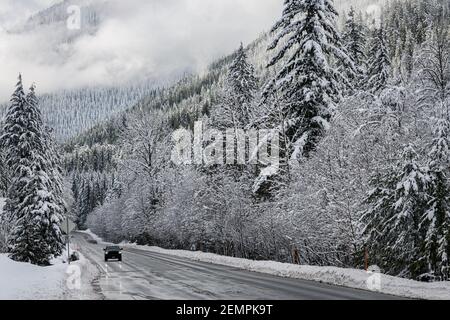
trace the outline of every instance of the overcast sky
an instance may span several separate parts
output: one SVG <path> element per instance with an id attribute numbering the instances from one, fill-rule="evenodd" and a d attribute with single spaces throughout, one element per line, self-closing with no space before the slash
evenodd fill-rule
<path id="1" fill-rule="evenodd" d="M 0 100 L 9 99 L 18 73 L 22 72 L 26 85 L 36 82 L 39 93 L 48 92 L 63 88 L 70 88 L 88 85 L 111 84 L 122 81 L 127 81 L 144 76 L 163 77 L 181 70 L 189 69 L 200 71 L 216 58 L 227 54 L 236 49 L 241 41 L 247 44 L 269 29 L 281 15 L 283 0 L 109 0 L 115 3 L 96 35 L 84 35 L 69 45 L 59 42 L 63 34 L 68 33 L 65 25 L 61 24 L 48 28 L 41 28 L 37 31 L 19 34 L 11 34 L 0 29 L 0 58 L 3 64 L 0 76 Z M 55 0 L 0 0 L 0 23 L 7 28 L 35 12 L 59 1 Z M 101 2 L 105 0 L 91 0 Z"/>

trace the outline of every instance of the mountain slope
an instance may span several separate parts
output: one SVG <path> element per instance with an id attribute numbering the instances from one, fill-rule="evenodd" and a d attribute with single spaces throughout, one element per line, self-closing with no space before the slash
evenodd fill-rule
<path id="1" fill-rule="evenodd" d="M 97 124 L 104 122 L 111 118 L 118 113 L 124 111 L 133 106 L 145 97 L 148 97 L 154 89 L 155 84 L 148 82 L 143 82 L 133 85 L 127 85 L 120 87 L 104 87 L 84 88 L 73 90 L 64 90 L 49 94 L 45 94 L 39 97 L 40 108 L 47 125 L 52 128 L 58 141 L 63 142 L 91 128 Z M 0 105 L 0 118 L 3 118 L 9 106 L 9 103 L 4 103 Z"/>
<path id="2" fill-rule="evenodd" d="M 375 10 L 380 10 L 383 5 L 387 3 L 387 0 L 335 0 L 335 4 L 337 9 L 341 12 L 346 12 L 351 8 L 349 7 L 354 7 L 357 11 L 368 12 L 372 12 Z"/>

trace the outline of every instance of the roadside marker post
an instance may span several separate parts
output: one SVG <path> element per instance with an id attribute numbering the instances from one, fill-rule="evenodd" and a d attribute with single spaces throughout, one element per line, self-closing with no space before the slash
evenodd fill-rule
<path id="1" fill-rule="evenodd" d="M 69 266 L 71 262 L 70 259 L 70 239 L 69 224 L 69 220 L 67 216 L 66 217 L 67 236 L 67 249 L 68 261 Z"/>
<path id="2" fill-rule="evenodd" d="M 66 216 L 66 220 L 65 223 L 63 223 L 61 227 L 62 231 L 66 234 L 67 238 L 67 250 L 68 264 L 70 264 L 70 234 L 76 227 L 75 223 L 74 222 L 70 220 L 68 216 Z"/>
<path id="3" fill-rule="evenodd" d="M 365 271 L 368 271 L 368 262 L 369 258 L 368 255 L 368 251 L 366 247 L 364 247 L 364 265 Z"/>

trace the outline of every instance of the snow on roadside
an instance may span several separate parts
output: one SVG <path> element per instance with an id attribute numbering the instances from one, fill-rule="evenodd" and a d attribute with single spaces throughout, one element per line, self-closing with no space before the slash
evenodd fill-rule
<path id="1" fill-rule="evenodd" d="M 65 261 L 66 252 L 62 256 L 52 260 L 52 265 L 45 267 L 38 266 L 27 263 L 16 262 L 12 260 L 5 254 L 0 254 L 0 300 L 47 300 L 78 299 L 93 296 L 93 291 L 86 282 L 88 281 L 87 270 L 89 270 L 88 262 L 84 257 L 80 255 L 80 261 L 71 263 L 70 267 Z M 78 276 L 79 274 L 81 277 L 80 287 L 77 286 Z"/>
<path id="2" fill-rule="evenodd" d="M 38 300 L 57 299 L 64 295 L 64 288 L 63 284 L 65 279 L 65 273 L 66 267 L 59 258 L 54 260 L 52 266 L 46 267 L 41 267 L 25 263 L 16 262 L 8 258 L 7 254 L 0 254 L 0 300 L 5 300 L 34 299 Z M 0 198 L 0 214 L 5 203 L 5 199 Z"/>
<path id="3" fill-rule="evenodd" d="M 422 299 L 445 300 L 450 300 L 450 281 L 444 282 L 427 283 L 381 274 L 367 272 L 363 270 L 333 267 L 324 267 L 290 264 L 271 261 L 257 261 L 230 257 L 209 253 L 180 250 L 170 250 L 157 247 L 143 246 L 123 242 L 121 245 L 125 247 L 136 248 L 141 250 L 164 254 L 190 259 L 196 261 L 229 266 L 241 269 L 283 277 L 314 281 L 334 285 L 358 289 L 367 290 L 371 289 L 381 293 L 411 298 Z M 89 230 L 84 232 L 90 235 L 98 242 L 105 242 L 100 238 Z"/>
<path id="4" fill-rule="evenodd" d="M 10 259 L 7 254 L 0 254 L 0 300 L 33 300 L 88 299 L 96 296 L 92 287 L 91 283 L 98 271 L 81 253 L 79 261 L 73 262 L 69 266 L 67 263 L 67 251 L 64 251 L 63 255 L 51 261 L 51 266 L 43 267 L 38 266 L 27 263 L 16 262 Z M 0 198 L 0 213 L 3 208 L 6 199 Z M 80 286 L 76 285 L 80 282 Z"/>
<path id="5" fill-rule="evenodd" d="M 6 254 L 0 254 L 0 300 L 37 300 L 60 299 L 64 294 L 64 286 L 66 265 L 61 264 L 57 264 L 47 267 L 41 267 L 25 263 L 15 262 L 8 258 Z"/>

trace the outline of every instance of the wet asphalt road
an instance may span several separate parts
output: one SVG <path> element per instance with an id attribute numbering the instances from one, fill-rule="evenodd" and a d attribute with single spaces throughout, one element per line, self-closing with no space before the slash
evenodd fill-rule
<path id="1" fill-rule="evenodd" d="M 94 287 L 103 298 L 111 300 L 169 299 L 182 300 L 209 300 L 214 299 L 237 300 L 353 300 L 384 300 L 399 299 L 396 297 L 373 292 L 329 285 L 316 282 L 286 278 L 246 271 L 237 268 L 194 261 L 177 257 L 130 248 L 125 248 L 122 262 L 111 261 L 104 263 L 103 249 L 104 245 L 87 242 L 91 238 L 86 234 L 74 233 L 73 240 L 75 244 L 80 250 L 100 271 L 99 277 L 94 281 Z"/>

